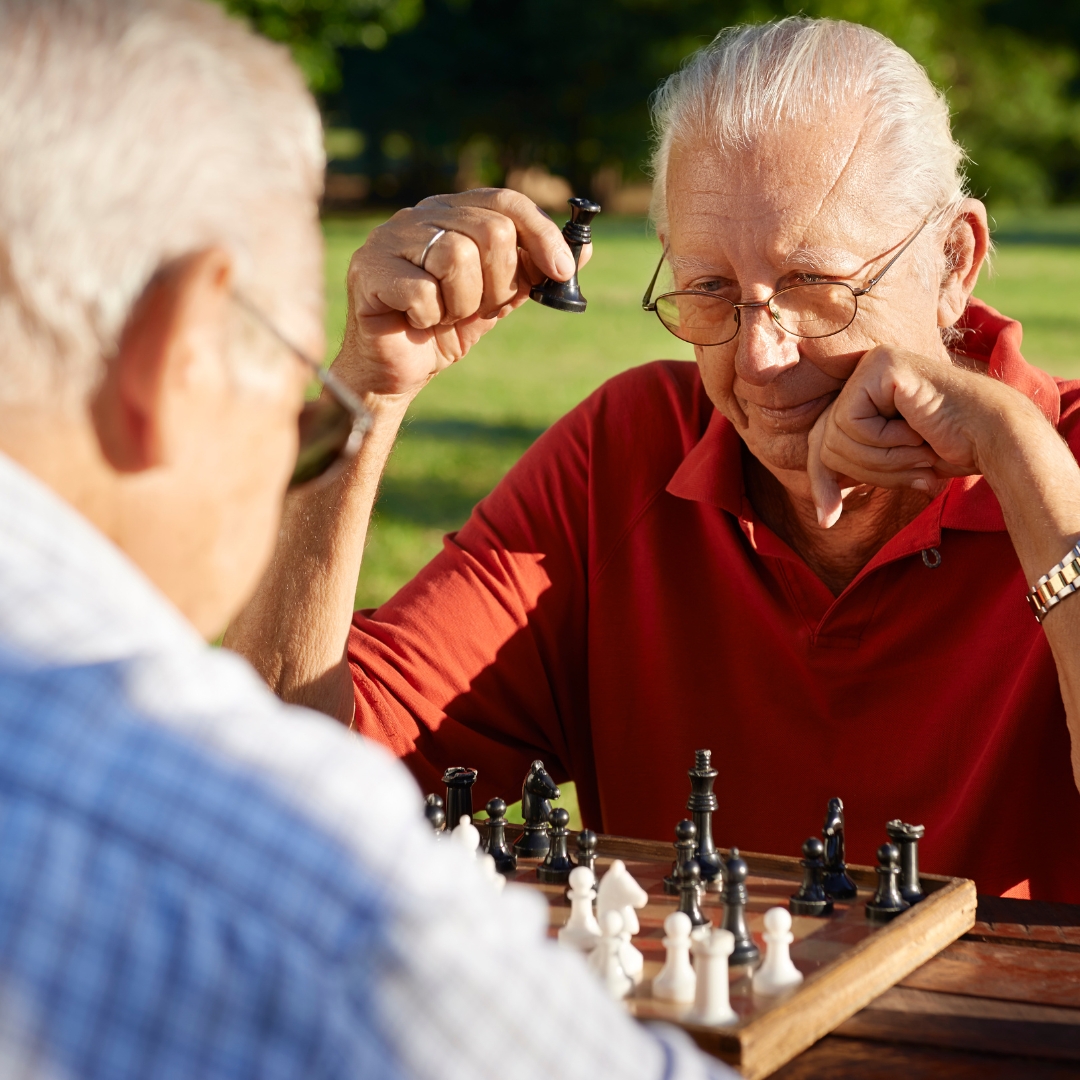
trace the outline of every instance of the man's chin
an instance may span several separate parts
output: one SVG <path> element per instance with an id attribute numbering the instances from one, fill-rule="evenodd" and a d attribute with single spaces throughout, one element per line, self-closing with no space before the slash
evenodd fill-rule
<path id="1" fill-rule="evenodd" d="M 763 438 L 751 431 L 746 441 L 748 450 L 757 460 L 775 474 L 780 473 L 806 473 L 808 457 L 808 434 L 804 432 L 780 435 L 771 434 Z"/>

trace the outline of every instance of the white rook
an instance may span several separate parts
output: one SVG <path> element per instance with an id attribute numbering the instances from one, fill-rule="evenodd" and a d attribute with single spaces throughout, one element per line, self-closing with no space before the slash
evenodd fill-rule
<path id="1" fill-rule="evenodd" d="M 691 1020 L 698 1023 L 725 1026 L 737 1023 L 739 1018 L 730 1005 L 728 961 L 735 947 L 734 935 L 729 931 L 717 928 L 709 937 L 694 942 L 692 949 L 695 958 L 696 980 L 696 992 Z"/>

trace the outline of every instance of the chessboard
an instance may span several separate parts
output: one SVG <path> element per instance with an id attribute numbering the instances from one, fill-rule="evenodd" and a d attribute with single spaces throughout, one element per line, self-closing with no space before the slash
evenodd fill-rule
<path id="1" fill-rule="evenodd" d="M 748 1080 L 768 1076 L 972 928 L 975 922 L 976 892 L 972 880 L 919 874 L 926 898 L 882 926 L 867 919 L 864 904 L 873 897 L 877 879 L 876 869 L 848 864 L 848 873 L 859 890 L 854 900 L 836 902 L 832 914 L 822 917 L 793 916 L 791 956 L 805 981 L 779 999 L 755 997 L 750 986 L 751 965 L 730 968 L 730 1002 L 739 1019 L 733 1026 L 711 1027 L 688 1022 L 692 1008 L 653 999 L 650 984 L 664 962 L 664 918 L 678 908 L 678 897 L 664 894 L 663 877 L 672 870 L 672 844 L 601 835 L 594 869 L 599 880 L 614 860 L 619 858 L 648 895 L 648 904 L 637 912 L 642 931 L 632 941 L 645 957 L 644 979 L 626 1000 L 627 1007 L 638 1019 L 670 1021 L 686 1030 L 702 1048 L 734 1066 Z M 755 942 L 762 948 L 763 917 L 768 908 L 787 905 L 803 878 L 800 859 L 742 852 L 749 869 L 746 921 Z M 549 900 L 553 938 L 570 913 L 565 886 L 540 884 L 535 869 L 541 860 L 522 858 L 506 878 L 539 889 Z M 715 927 L 721 924 L 722 900 L 716 893 L 705 892 L 700 906 Z"/>

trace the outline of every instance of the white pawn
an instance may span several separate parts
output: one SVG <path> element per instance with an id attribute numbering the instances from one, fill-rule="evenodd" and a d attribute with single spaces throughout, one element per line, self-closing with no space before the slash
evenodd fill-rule
<path id="1" fill-rule="evenodd" d="M 451 832 L 451 839 L 460 845 L 468 852 L 475 855 L 479 847 L 481 839 L 479 831 L 472 823 L 470 816 L 466 814 L 461 816 L 459 823 Z"/>
<path id="2" fill-rule="evenodd" d="M 631 942 L 631 937 L 641 931 L 635 909 L 643 908 L 648 900 L 646 892 L 630 874 L 622 860 L 614 860 L 597 887 L 597 916 L 602 926 L 606 912 L 615 911 L 620 915 L 622 923 L 621 937 L 623 942 L 621 957 L 624 969 L 636 984 L 643 980 L 644 956 Z"/>
<path id="3" fill-rule="evenodd" d="M 659 999 L 688 1005 L 694 1001 L 697 981 L 690 959 L 692 923 L 688 915 L 680 911 L 674 911 L 664 921 L 666 958 L 664 966 L 652 983 L 652 997 Z"/>
<path id="4" fill-rule="evenodd" d="M 571 911 L 568 921 L 558 932 L 558 939 L 561 944 L 577 948 L 584 952 L 592 950 L 600 940 L 601 934 L 600 927 L 593 912 L 593 901 L 597 895 L 593 886 L 595 879 L 594 873 L 588 866 L 578 866 L 571 871 L 569 877 L 570 888 L 567 894 L 571 904 Z"/>
<path id="5" fill-rule="evenodd" d="M 763 937 L 767 947 L 764 960 L 752 977 L 753 993 L 766 996 L 776 996 L 801 983 L 805 977 L 795 966 L 790 956 L 790 945 L 795 937 L 790 931 L 792 923 L 790 912 L 784 907 L 775 907 L 768 910 L 764 917 L 765 930 Z"/>
<path id="6" fill-rule="evenodd" d="M 623 967 L 621 953 L 623 943 L 620 934 L 622 930 L 622 919 L 617 911 L 608 911 L 600 920 L 602 935 L 597 945 L 585 960 L 590 968 L 599 975 L 611 996 L 616 1000 L 624 999 L 633 987 L 633 982 Z"/>
<path id="7" fill-rule="evenodd" d="M 738 1022 L 738 1016 L 731 1007 L 730 1003 L 728 959 L 734 950 L 734 936 L 729 930 L 717 929 L 707 939 L 696 940 L 692 948 L 695 959 L 696 981 L 696 992 L 693 1011 L 690 1017 L 694 1022 L 713 1025 L 732 1025 Z"/>

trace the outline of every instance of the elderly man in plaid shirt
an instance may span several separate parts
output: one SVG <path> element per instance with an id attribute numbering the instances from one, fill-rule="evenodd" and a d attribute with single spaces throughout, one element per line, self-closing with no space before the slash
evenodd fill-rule
<path id="1" fill-rule="evenodd" d="M 390 756 L 320 716 L 281 705 L 239 657 L 204 645 L 248 597 L 275 544 L 282 495 L 290 480 L 311 482 L 356 445 L 363 409 L 333 384 L 303 413 L 298 457 L 297 418 L 322 342 L 318 202 L 322 165 L 319 117 L 287 57 L 196 0 L 0 0 L 0 780 L 0 1076 L 65 1078 L 350 1077 L 703 1077 L 725 1073 L 672 1030 L 639 1028 L 599 988 L 580 961 L 544 941 L 544 917 L 531 893 L 496 895 L 464 851 L 432 839 L 414 782 Z M 554 273 L 558 229 L 539 221 L 531 241 L 537 265 Z"/>

